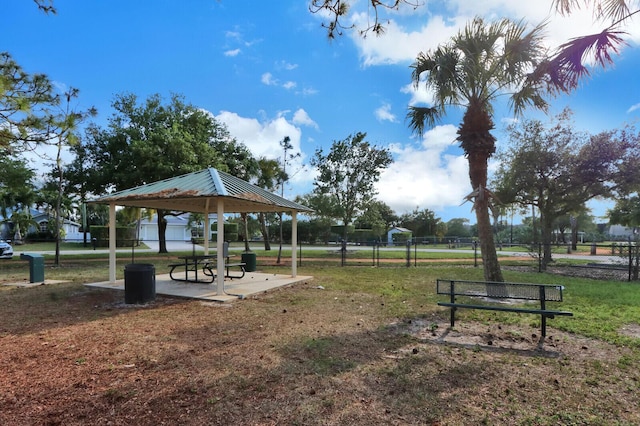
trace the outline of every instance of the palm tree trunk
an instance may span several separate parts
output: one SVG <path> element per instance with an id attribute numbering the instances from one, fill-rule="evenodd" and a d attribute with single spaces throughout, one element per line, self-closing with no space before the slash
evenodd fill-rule
<path id="1" fill-rule="evenodd" d="M 489 156 L 482 152 L 475 152 L 469 154 L 468 158 L 470 171 L 469 171 L 471 183 L 476 192 L 474 206 L 476 213 L 479 241 L 483 263 L 485 281 L 500 282 L 504 281 L 497 255 L 489 210 L 489 196 L 486 190 L 488 159 Z"/>

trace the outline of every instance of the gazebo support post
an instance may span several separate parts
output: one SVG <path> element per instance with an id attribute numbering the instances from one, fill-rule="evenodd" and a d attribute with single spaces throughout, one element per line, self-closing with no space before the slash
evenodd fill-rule
<path id="1" fill-rule="evenodd" d="M 217 260 L 217 286 L 216 293 L 220 295 L 224 294 L 224 260 L 223 246 L 224 242 L 224 202 L 222 198 L 217 198 L 217 236 L 216 240 Z"/>
<path id="2" fill-rule="evenodd" d="M 292 277 L 297 277 L 297 211 L 292 211 L 292 236 L 291 247 L 292 251 L 291 255 L 292 269 L 291 268 Z"/>
<path id="3" fill-rule="evenodd" d="M 208 255 L 209 253 L 209 248 L 210 226 L 209 212 L 210 204 L 210 199 L 207 199 L 205 203 L 204 222 L 204 255 Z"/>
<path id="4" fill-rule="evenodd" d="M 109 206 L 109 282 L 114 285 L 116 281 L 116 206 L 114 203 L 110 203 Z"/>

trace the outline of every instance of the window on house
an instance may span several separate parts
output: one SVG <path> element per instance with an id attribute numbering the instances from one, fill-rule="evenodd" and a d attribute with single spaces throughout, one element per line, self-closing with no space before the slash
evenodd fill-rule
<path id="1" fill-rule="evenodd" d="M 39 227 L 41 232 L 47 232 L 48 230 L 48 221 L 44 221 L 39 223 Z"/>

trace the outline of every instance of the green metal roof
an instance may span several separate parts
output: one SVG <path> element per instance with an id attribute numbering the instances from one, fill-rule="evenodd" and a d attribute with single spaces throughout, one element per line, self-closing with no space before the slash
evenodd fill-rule
<path id="1" fill-rule="evenodd" d="M 224 212 L 248 213 L 255 212 L 311 212 L 312 209 L 274 194 L 231 175 L 213 168 L 203 170 L 151 183 L 104 196 L 92 201 L 93 203 L 118 205 L 191 212 L 215 212 L 218 199 L 224 201 Z"/>

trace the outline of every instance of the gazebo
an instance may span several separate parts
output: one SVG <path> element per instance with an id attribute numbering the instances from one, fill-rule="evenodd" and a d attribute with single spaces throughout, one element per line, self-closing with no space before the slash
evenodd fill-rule
<path id="1" fill-rule="evenodd" d="M 205 229 L 210 229 L 209 213 L 217 212 L 217 234 L 221 237 L 224 233 L 224 220 L 221 220 L 225 213 L 250 213 L 265 212 L 288 213 L 292 218 L 292 249 L 291 268 L 292 278 L 297 275 L 296 261 L 297 241 L 297 212 L 312 212 L 313 210 L 300 204 L 288 200 L 231 175 L 213 168 L 203 170 L 143 185 L 104 196 L 90 202 L 109 205 L 109 282 L 116 283 L 116 206 L 127 206 L 189 212 L 203 213 L 205 217 Z M 223 294 L 224 274 L 219 273 L 216 278 L 216 293 Z M 217 255 L 217 270 L 221 272 L 224 268 L 224 258 Z M 205 232 L 204 246 L 205 254 L 208 254 L 209 244 L 209 232 Z M 217 253 L 223 253 L 223 238 L 217 238 Z"/>

